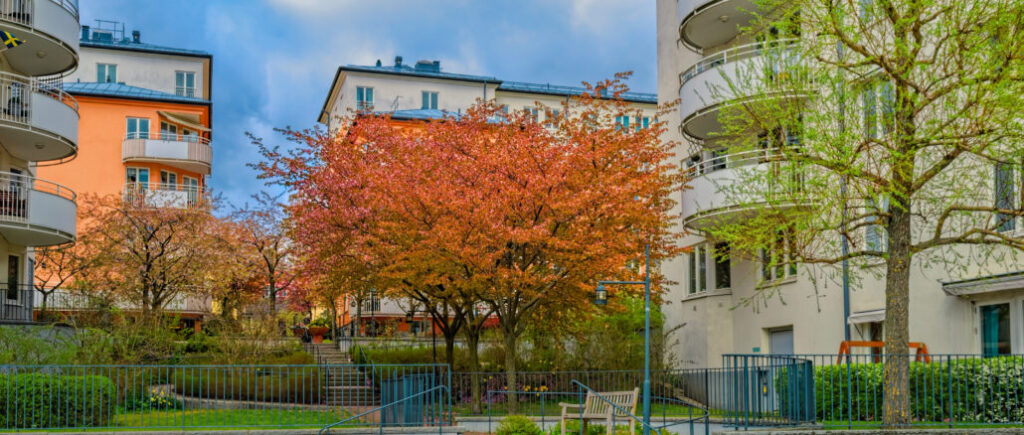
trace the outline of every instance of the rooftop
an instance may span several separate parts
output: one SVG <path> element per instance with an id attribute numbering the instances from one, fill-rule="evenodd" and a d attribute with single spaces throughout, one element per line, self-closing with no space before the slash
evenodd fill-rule
<path id="1" fill-rule="evenodd" d="M 144 52 L 187 56 L 212 58 L 211 54 L 204 51 L 155 45 L 141 42 L 141 32 L 133 30 L 130 38 L 125 35 L 123 24 L 118 22 L 97 20 L 97 24 L 93 27 L 86 25 L 81 26 L 80 46 L 85 47 L 103 48 Z"/>
<path id="2" fill-rule="evenodd" d="M 201 98 L 184 96 L 127 85 L 123 83 L 74 82 L 67 82 L 63 84 L 63 89 L 67 92 L 74 95 L 86 95 L 108 97 L 164 101 L 171 102 L 192 103 L 209 104 L 209 101 Z"/>
<path id="3" fill-rule="evenodd" d="M 502 81 L 497 90 L 505 91 L 569 96 L 580 95 L 588 91 L 587 89 L 579 86 L 567 86 L 524 82 Z M 657 95 L 653 93 L 627 92 L 620 95 L 624 101 L 643 103 L 657 104 Z"/>

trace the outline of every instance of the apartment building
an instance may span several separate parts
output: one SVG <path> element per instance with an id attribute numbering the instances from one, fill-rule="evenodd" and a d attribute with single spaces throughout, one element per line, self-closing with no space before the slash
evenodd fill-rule
<path id="1" fill-rule="evenodd" d="M 666 326 L 672 330 L 672 356 L 679 367 L 719 366 L 725 353 L 789 354 L 794 353 L 837 353 L 849 326 L 851 340 L 882 341 L 885 315 L 884 263 L 868 264 L 864 270 L 852 270 L 860 279 L 846 292 L 840 280 L 822 278 L 835 275 L 833 266 L 798 265 L 768 268 L 759 261 L 728 256 L 725 260 L 715 254 L 729 252 L 726 245 L 707 242 L 702 236 L 716 222 L 743 216 L 722 188 L 737 178 L 738 170 L 767 170 L 766 159 L 741 153 L 729 154 L 716 134 L 724 131 L 718 114 L 725 108 L 756 95 L 715 93 L 712 89 L 731 88 L 727 82 L 762 56 L 757 43 L 740 30 L 753 21 L 754 2 L 747 0 L 657 0 L 658 101 L 682 100 L 668 133 L 684 143 L 678 154 L 682 166 L 693 176 L 689 189 L 682 191 L 678 224 L 690 232 L 683 242 L 690 252 L 664 266 L 668 277 L 678 282 L 665 297 Z M 924 343 L 932 353 L 963 353 L 992 355 L 1024 352 L 1024 275 L 1008 263 L 1000 275 L 954 276 L 943 267 L 912 267 L 910 341 Z M 775 295 L 746 306 L 759 288 L 769 287 Z M 871 244 L 869 226 L 862 237 Z"/>
<path id="2" fill-rule="evenodd" d="M 345 127 L 339 123 L 358 110 L 367 113 L 387 113 L 395 123 L 423 122 L 455 115 L 468 109 L 479 100 L 490 100 L 509 109 L 527 111 L 540 121 L 545 114 L 544 107 L 559 110 L 563 102 L 586 91 L 582 87 L 510 81 L 491 76 L 463 74 L 444 71 L 438 60 L 420 60 L 411 65 L 404 63 L 402 56 L 396 56 L 393 63 L 386 65 L 379 60 L 373 65 L 346 65 L 338 68 L 321 110 L 318 121 L 334 131 Z M 371 335 L 385 327 L 398 332 L 416 334 L 430 329 L 429 317 L 419 308 L 409 302 L 371 296 L 359 302 L 347 299 L 341 305 L 339 325 L 360 325 L 356 330 Z M 620 96 L 641 110 L 642 115 L 634 118 L 621 117 L 615 121 L 624 128 L 645 128 L 652 122 L 656 112 L 657 96 L 649 93 L 629 92 Z"/>
<path id="3" fill-rule="evenodd" d="M 18 38 L 0 50 L 0 237 L 0 277 L 0 323 L 32 322 L 34 296 L 32 272 L 34 247 L 64 244 L 75 241 L 77 210 L 75 192 L 51 177 L 68 170 L 62 163 L 75 158 L 79 148 L 78 122 L 80 108 L 76 98 L 61 88 L 61 79 L 79 65 L 78 11 L 76 2 L 51 0 L 0 1 L 0 30 Z"/>
<path id="4" fill-rule="evenodd" d="M 121 196 L 125 200 L 156 207 L 189 207 L 201 199 L 212 167 L 212 110 L 211 89 L 212 55 L 203 51 L 147 43 L 138 29 L 126 35 L 124 23 L 99 20 L 93 25 L 76 26 L 73 42 L 80 50 L 78 68 L 63 79 L 63 90 L 78 103 L 79 151 L 75 159 L 61 166 L 39 168 L 40 173 L 81 193 Z M 168 303 L 166 310 L 179 315 L 190 327 L 210 310 L 210 301 L 181 295 Z M 50 297 L 48 307 L 56 311 L 85 310 L 89 305 L 84 296 L 60 291 Z"/>
<path id="5" fill-rule="evenodd" d="M 149 205 L 183 207 L 195 203 L 203 195 L 212 164 L 212 121 L 211 80 L 212 54 L 202 51 L 144 43 L 138 29 L 126 36 L 123 23 L 98 21 L 95 26 L 83 25 L 77 41 L 81 48 L 79 68 L 65 79 L 64 90 L 75 97 L 80 106 L 81 151 L 76 159 L 58 171 L 44 168 L 42 172 L 81 192 L 103 195 L 123 195 L 125 199 L 144 201 Z"/>

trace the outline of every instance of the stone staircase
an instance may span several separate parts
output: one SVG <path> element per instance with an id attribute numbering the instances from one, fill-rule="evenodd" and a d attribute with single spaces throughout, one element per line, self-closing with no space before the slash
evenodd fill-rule
<path id="1" fill-rule="evenodd" d="M 380 405 L 379 393 L 370 377 L 359 368 L 352 366 L 349 356 L 346 352 L 342 352 L 336 345 L 327 343 L 305 344 L 306 351 L 315 357 L 323 372 L 322 403 L 331 406 L 358 407 L 372 408 Z"/>

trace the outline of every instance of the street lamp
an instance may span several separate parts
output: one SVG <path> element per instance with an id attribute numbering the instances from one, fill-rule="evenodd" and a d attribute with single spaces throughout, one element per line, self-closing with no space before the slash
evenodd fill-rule
<path id="1" fill-rule="evenodd" d="M 595 290 L 594 305 L 606 305 L 608 296 L 605 285 L 644 285 L 645 289 L 644 310 L 644 369 L 643 392 L 643 435 L 650 435 L 651 397 L 650 354 L 650 272 L 650 246 L 648 243 L 645 247 L 645 265 L 643 281 L 600 281 Z"/>

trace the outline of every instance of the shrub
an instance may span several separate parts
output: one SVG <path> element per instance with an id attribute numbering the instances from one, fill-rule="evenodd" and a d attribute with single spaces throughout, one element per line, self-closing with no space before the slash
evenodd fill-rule
<path id="1" fill-rule="evenodd" d="M 606 426 L 590 422 L 587 426 L 587 435 L 604 435 L 606 432 Z M 578 420 L 569 420 L 566 425 L 566 435 L 576 435 L 580 434 L 580 425 Z M 629 428 L 628 424 L 615 424 L 614 435 L 629 435 Z M 557 423 L 548 430 L 547 435 L 561 435 L 561 428 L 560 423 Z M 638 421 L 634 426 L 634 434 L 643 434 L 643 427 Z M 658 435 L 672 435 L 669 431 L 663 428 L 657 431 L 651 430 Z"/>
<path id="2" fill-rule="evenodd" d="M 172 380 L 176 392 L 185 396 L 207 399 L 246 400 L 265 402 L 309 404 L 320 403 L 321 378 L 319 368 L 315 367 L 289 367 L 253 366 L 249 367 L 187 367 L 174 369 Z"/>
<path id="3" fill-rule="evenodd" d="M 55 428 L 100 427 L 106 426 L 114 410 L 113 405 L 116 399 L 114 384 L 108 378 L 101 376 L 69 376 L 33 373 L 29 374 L 0 375 L 0 391 L 4 391 L 7 399 L 0 401 L 0 428 Z"/>
<path id="4" fill-rule="evenodd" d="M 541 435 L 542 431 L 539 426 L 527 417 L 520 415 L 511 415 L 504 418 L 497 427 L 496 431 L 497 435 Z"/>
<path id="5" fill-rule="evenodd" d="M 1000 423 L 1024 420 L 1024 401 L 1019 400 L 1024 394 L 1024 357 L 1000 357 L 996 358 L 969 358 L 950 361 L 926 363 L 911 363 L 909 372 L 911 417 L 918 421 L 942 421 L 950 419 L 957 422 Z M 884 363 L 814 367 L 815 417 L 819 420 L 835 420 L 874 421 L 880 419 L 883 406 Z M 791 397 L 804 397 L 789 394 L 790 372 L 784 369 L 778 371 L 775 378 L 776 393 L 782 415 L 791 410 L 790 403 Z"/>

